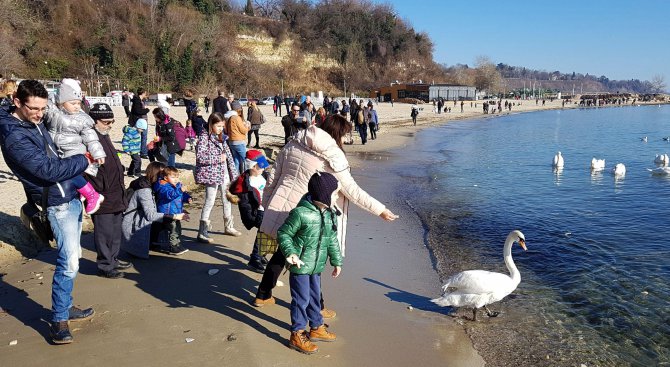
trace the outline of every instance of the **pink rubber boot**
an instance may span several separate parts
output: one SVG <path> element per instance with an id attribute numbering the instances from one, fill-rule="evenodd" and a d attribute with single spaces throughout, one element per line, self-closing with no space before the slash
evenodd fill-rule
<path id="1" fill-rule="evenodd" d="M 77 190 L 81 195 L 81 200 L 86 202 L 85 210 L 88 215 L 92 214 L 96 212 L 99 208 L 101 204 L 104 200 L 104 196 L 97 193 L 90 183 L 86 182 L 88 183 L 82 188 Z"/>

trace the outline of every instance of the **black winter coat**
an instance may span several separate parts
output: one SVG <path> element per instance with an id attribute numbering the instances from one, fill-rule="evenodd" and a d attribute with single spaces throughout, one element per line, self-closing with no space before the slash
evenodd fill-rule
<path id="1" fill-rule="evenodd" d="M 261 202 L 261 196 L 259 191 L 252 187 L 249 181 L 249 169 L 237 178 L 237 179 L 230 187 L 229 191 L 240 198 L 238 205 L 240 212 L 240 216 L 246 229 L 259 228 L 263 219 L 264 211 L 259 209 Z M 263 172 L 263 176 L 267 181 L 268 177 L 267 172 Z"/>
<path id="2" fill-rule="evenodd" d="M 124 169 L 111 140 L 109 135 L 103 135 L 96 131 L 97 135 L 106 155 L 105 163 L 99 167 L 96 177 L 86 174 L 85 175 L 87 179 L 98 193 L 103 195 L 105 198 L 96 214 L 109 214 L 121 212 L 126 210 L 128 200 L 125 196 Z"/>

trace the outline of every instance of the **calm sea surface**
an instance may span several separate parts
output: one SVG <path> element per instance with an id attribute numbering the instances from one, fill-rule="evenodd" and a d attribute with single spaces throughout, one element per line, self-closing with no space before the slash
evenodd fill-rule
<path id="1" fill-rule="evenodd" d="M 503 343 L 491 353 L 515 353 L 514 349 L 529 349 L 528 354 L 552 364 L 626 365 L 645 366 L 670 365 L 670 177 L 653 177 L 647 169 L 655 168 L 655 154 L 670 153 L 670 143 L 662 138 L 670 136 L 670 106 L 646 106 L 539 112 L 471 121 L 455 122 L 421 131 L 411 145 L 397 153 L 393 170 L 402 177 L 400 189 L 429 229 L 429 242 L 436 256 L 438 269 L 443 276 L 466 269 L 483 269 L 506 272 L 502 259 L 502 248 L 505 237 L 513 229 L 519 229 L 525 234 L 529 250 L 525 253 L 517 245 L 513 250 L 514 259 L 521 273 L 522 281 L 514 295 L 494 307 L 504 312 L 500 317 L 468 326 L 475 335 L 509 333 L 523 344 L 511 346 Z M 606 159 L 606 171 L 594 174 L 590 170 L 591 157 Z M 559 172 L 552 170 L 551 163 L 556 151 L 562 151 L 566 166 Z M 628 169 L 624 178 L 615 178 L 609 171 L 620 161 Z"/>

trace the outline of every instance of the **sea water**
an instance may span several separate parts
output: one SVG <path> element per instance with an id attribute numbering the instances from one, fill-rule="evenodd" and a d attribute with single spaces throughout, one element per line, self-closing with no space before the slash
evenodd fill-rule
<path id="1" fill-rule="evenodd" d="M 648 169 L 655 168 L 655 154 L 670 153 L 670 143 L 662 138 L 670 136 L 670 106 L 636 106 L 572 110 L 555 110 L 465 121 L 455 121 L 419 132 L 411 143 L 394 153 L 394 173 L 401 177 L 397 189 L 424 221 L 438 270 L 443 277 L 466 269 L 483 269 L 507 273 L 502 258 L 502 247 L 507 234 L 514 229 L 520 229 L 526 236 L 528 252 L 515 245 L 512 254 L 521 274 L 521 282 L 513 296 L 491 307 L 503 310 L 502 316 L 474 323 L 464 323 L 489 357 L 508 355 L 504 360 L 515 361 L 514 355 L 525 355 L 517 362 L 552 365 L 616 365 L 653 366 L 670 365 L 670 177 L 652 176 Z M 605 172 L 592 172 L 589 166 L 593 157 L 606 160 Z M 553 157 L 560 150 L 566 162 L 562 170 L 552 169 Z M 616 178 L 610 171 L 616 163 L 626 164 L 626 176 Z"/>

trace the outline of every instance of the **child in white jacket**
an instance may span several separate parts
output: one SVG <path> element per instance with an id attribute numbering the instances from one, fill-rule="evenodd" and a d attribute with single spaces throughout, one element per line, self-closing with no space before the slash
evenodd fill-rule
<path id="1" fill-rule="evenodd" d="M 95 162 L 89 166 L 85 172 L 93 176 L 97 174 L 99 165 L 103 164 L 106 156 L 103 148 L 94 129 L 95 123 L 91 117 L 81 110 L 82 91 L 77 80 L 67 78 L 62 80 L 58 90 L 58 98 L 59 108 L 50 104 L 44 119 L 49 132 L 61 158 L 66 158 L 74 155 L 90 153 Z M 97 211 L 104 198 L 94 190 L 90 184 L 80 175 L 81 179 L 75 179 L 74 183 L 82 197 L 82 201 L 86 200 L 86 213 L 91 214 Z"/>

